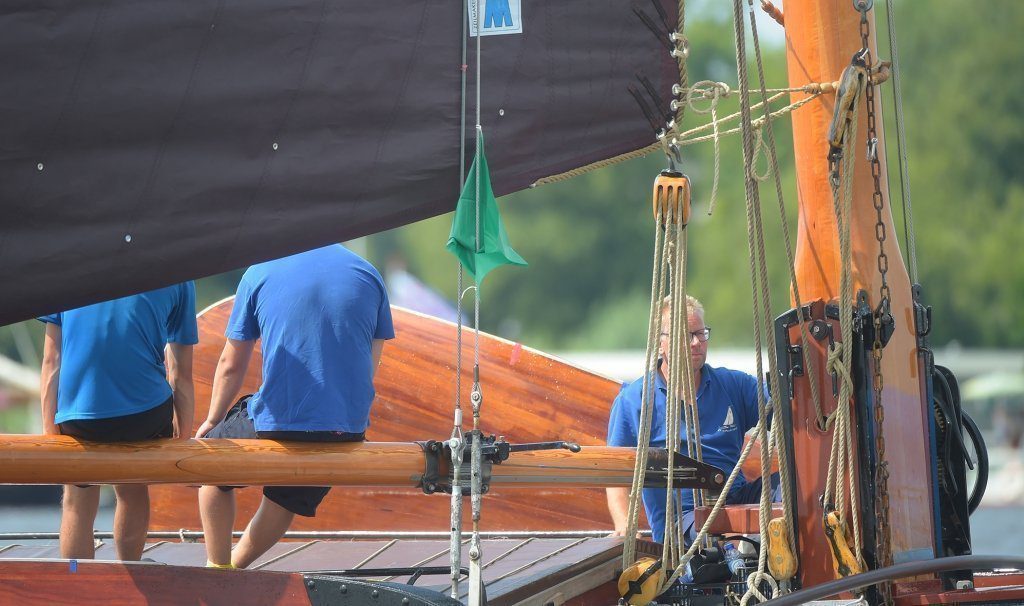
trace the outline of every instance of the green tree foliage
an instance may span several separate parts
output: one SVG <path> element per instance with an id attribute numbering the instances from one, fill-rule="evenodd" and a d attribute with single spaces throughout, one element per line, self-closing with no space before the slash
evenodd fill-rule
<path id="1" fill-rule="evenodd" d="M 1024 172 L 1020 169 L 1024 151 L 1024 82 L 1017 75 L 1024 64 L 1024 47 L 1017 36 L 1024 24 L 1024 3 L 1008 0 L 983 2 L 953 1 L 897 3 L 896 25 L 903 78 L 903 91 L 920 276 L 928 303 L 934 306 L 934 341 L 941 344 L 954 339 L 967 346 L 1024 347 L 1024 263 L 1016 249 L 1024 228 Z M 898 200 L 893 127 L 888 130 L 894 199 Z"/>

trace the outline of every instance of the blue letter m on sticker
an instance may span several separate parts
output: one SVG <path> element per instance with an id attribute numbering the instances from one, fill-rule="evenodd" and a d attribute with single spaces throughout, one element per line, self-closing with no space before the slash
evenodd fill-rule
<path id="1" fill-rule="evenodd" d="M 509 0 L 486 0 L 485 9 L 486 11 L 484 19 L 484 28 L 501 27 L 513 27 L 512 17 L 509 5 Z"/>

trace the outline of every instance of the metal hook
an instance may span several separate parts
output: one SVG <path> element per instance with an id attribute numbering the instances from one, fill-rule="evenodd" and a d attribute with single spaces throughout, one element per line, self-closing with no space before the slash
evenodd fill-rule
<path id="1" fill-rule="evenodd" d="M 682 162 L 681 157 L 681 152 L 679 147 L 673 138 L 673 142 L 668 145 L 669 150 L 666 154 L 669 161 L 669 171 L 675 173 L 680 173 L 681 171 L 680 166 Z"/>

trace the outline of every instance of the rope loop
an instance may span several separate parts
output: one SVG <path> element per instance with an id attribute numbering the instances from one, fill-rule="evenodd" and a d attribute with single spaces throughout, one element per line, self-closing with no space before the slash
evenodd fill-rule
<path id="1" fill-rule="evenodd" d="M 778 595 L 778 583 L 771 575 L 763 571 L 759 570 L 748 575 L 746 582 L 747 586 L 747 590 L 740 602 L 741 606 L 745 606 L 750 603 L 750 599 L 756 599 L 758 603 L 762 602 L 766 602 L 770 599 L 761 592 L 758 585 L 763 582 L 767 582 L 771 589 L 770 595 Z"/>
<path id="2" fill-rule="evenodd" d="M 766 147 L 764 143 L 763 130 L 763 121 L 759 122 L 755 121 L 751 124 L 753 124 L 755 135 L 753 158 L 754 160 L 751 166 L 751 176 L 756 182 L 766 182 L 771 175 L 771 166 Z M 758 171 L 758 163 L 763 158 L 764 172 Z"/>
<path id="3" fill-rule="evenodd" d="M 731 93 L 731 89 L 726 83 L 707 80 L 703 80 L 696 83 L 689 88 L 685 94 L 685 99 L 688 107 L 697 114 L 707 114 L 712 112 L 717 107 L 719 100 L 728 97 Z M 704 99 L 710 100 L 708 107 L 698 107 L 697 102 Z"/>

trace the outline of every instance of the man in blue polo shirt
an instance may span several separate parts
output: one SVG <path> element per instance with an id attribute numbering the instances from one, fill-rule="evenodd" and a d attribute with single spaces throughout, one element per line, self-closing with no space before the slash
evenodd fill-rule
<path id="1" fill-rule="evenodd" d="M 374 396 L 373 378 L 381 356 L 384 341 L 394 337 L 390 307 L 383 281 L 374 266 L 340 245 L 333 245 L 250 267 L 242 277 L 226 331 L 227 341 L 215 374 L 208 417 L 196 433 L 196 438 L 261 438 L 292 441 L 337 442 L 363 441 Z M 233 551 L 231 545 L 235 506 L 232 487 L 203 486 L 200 490 L 200 503 L 209 567 L 245 568 L 276 543 L 287 530 L 296 514 L 311 517 L 330 488 L 320 487 L 264 487 L 261 505 Z M 236 402 L 257 338 L 262 340 L 263 382 L 257 393 Z"/>
<path id="2" fill-rule="evenodd" d="M 38 318 L 46 324 L 41 381 L 42 422 L 45 435 L 63 434 L 98 442 L 137 441 L 172 437 L 190 438 L 193 418 L 192 346 L 198 342 L 194 284 L 190 282 Z M 86 559 L 94 557 L 93 527 L 99 501 L 99 486 L 65 485 L 59 547 L 63 558 Z M 149 523 L 149 495 L 147 485 L 115 485 L 116 502 L 114 529 L 115 549 L 122 560 L 140 560 Z"/>
<path id="3" fill-rule="evenodd" d="M 705 324 L 703 306 L 696 298 L 687 297 L 689 349 L 700 425 L 703 461 L 720 468 L 728 475 L 736 465 L 743 447 L 744 434 L 756 425 L 758 420 L 757 382 L 754 376 L 738 371 L 706 365 L 707 345 L 711 330 Z M 610 414 L 607 444 L 611 446 L 636 447 L 638 442 L 643 380 L 639 379 L 624 387 L 615 401 Z M 659 371 L 655 379 L 650 446 L 666 447 L 665 413 L 670 359 L 668 355 L 669 345 L 670 308 L 667 299 L 662 308 L 662 330 L 659 347 L 660 357 Z M 663 542 L 665 529 L 666 488 L 645 488 L 641 494 L 654 541 Z M 629 488 L 607 488 L 609 510 L 618 535 L 626 533 Z M 739 474 L 727 498 L 728 504 L 757 502 L 760 495 L 761 479 L 748 482 Z M 680 495 L 682 510 L 682 527 L 691 538 L 697 529 L 693 529 L 693 498 L 691 490 L 682 490 Z"/>

